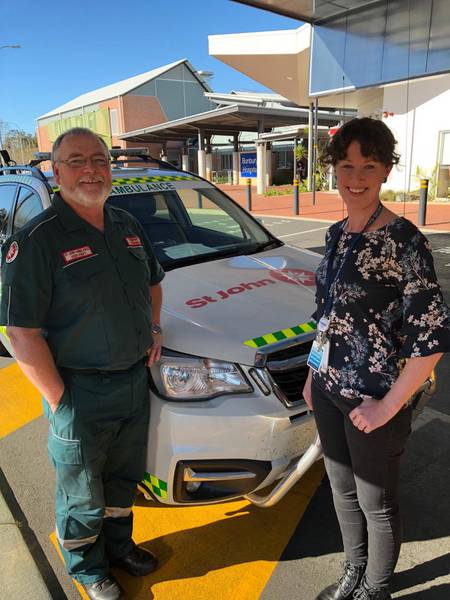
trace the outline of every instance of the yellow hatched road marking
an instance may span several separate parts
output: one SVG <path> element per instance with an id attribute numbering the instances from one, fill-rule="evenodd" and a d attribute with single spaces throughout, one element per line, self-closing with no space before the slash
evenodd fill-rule
<path id="1" fill-rule="evenodd" d="M 160 567 L 156 572 L 144 578 L 133 578 L 119 569 L 113 569 L 114 574 L 124 588 L 128 598 L 136 600 L 258 600 L 274 570 L 280 557 L 305 511 L 324 474 L 323 464 L 320 460 L 279 504 L 269 509 L 260 509 L 244 501 L 240 501 L 200 507 L 166 507 L 146 502 L 140 495 L 134 509 L 134 523 L 133 538 L 136 543 L 148 548 L 158 556 Z M 55 534 L 51 533 L 50 538 L 61 557 Z M 83 599 L 88 599 L 81 587 L 74 582 Z"/>
<path id="2" fill-rule="evenodd" d="M 4 437 L 43 414 L 41 398 L 40 394 L 36 389 L 24 376 L 17 364 L 13 364 L 10 366 L 0 369 L 0 404 L 1 408 L 0 431 L 0 438 Z"/>

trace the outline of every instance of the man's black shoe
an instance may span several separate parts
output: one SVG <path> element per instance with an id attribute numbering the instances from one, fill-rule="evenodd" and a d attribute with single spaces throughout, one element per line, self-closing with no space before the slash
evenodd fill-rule
<path id="1" fill-rule="evenodd" d="M 347 561 L 343 563 L 344 568 L 344 572 L 337 582 L 324 589 L 316 598 L 316 600 L 348 600 L 352 599 L 354 590 L 359 586 L 365 571 L 366 564 L 355 565 Z"/>
<path id="2" fill-rule="evenodd" d="M 151 552 L 141 547 L 135 545 L 132 550 L 125 555 L 116 560 L 111 564 L 121 568 L 131 575 L 139 577 L 140 576 L 144 576 L 149 574 L 156 570 L 158 566 L 158 560 Z"/>
<path id="3" fill-rule="evenodd" d="M 122 600 L 125 598 L 124 591 L 114 578 L 111 575 L 97 582 L 89 584 L 81 584 L 88 597 L 92 600 Z"/>

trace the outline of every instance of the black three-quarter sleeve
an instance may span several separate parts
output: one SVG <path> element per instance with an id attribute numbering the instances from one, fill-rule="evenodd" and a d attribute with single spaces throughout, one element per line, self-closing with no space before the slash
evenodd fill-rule
<path id="1" fill-rule="evenodd" d="M 403 345 L 399 355 L 403 358 L 425 356 L 450 350 L 449 312 L 442 295 L 436 276 L 430 246 L 425 237 L 418 231 L 408 243 L 404 245 L 398 257 L 398 261 L 402 274 L 399 284 L 403 297 L 403 326 L 401 332 Z"/>

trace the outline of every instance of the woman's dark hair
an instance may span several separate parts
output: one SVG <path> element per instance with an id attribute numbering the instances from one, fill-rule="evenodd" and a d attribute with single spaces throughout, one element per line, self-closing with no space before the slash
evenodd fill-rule
<path id="1" fill-rule="evenodd" d="M 323 165 L 331 165 L 335 166 L 338 161 L 346 158 L 349 145 L 356 140 L 360 143 L 362 155 L 366 157 L 372 157 L 386 166 L 399 163 L 400 155 L 395 152 L 396 141 L 390 129 L 382 121 L 370 118 L 354 118 L 340 127 L 323 151 L 320 161 Z"/>

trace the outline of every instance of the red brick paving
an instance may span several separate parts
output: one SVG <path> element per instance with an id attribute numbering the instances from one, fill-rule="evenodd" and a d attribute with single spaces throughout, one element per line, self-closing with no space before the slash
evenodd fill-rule
<path id="1" fill-rule="evenodd" d="M 337 192 L 317 192 L 315 206 L 312 205 L 312 193 L 299 193 L 300 217 L 334 222 L 343 218 L 346 214 L 344 203 Z M 269 196 L 258 195 L 252 189 L 252 213 L 274 216 L 295 216 L 293 212 L 293 195 Z M 426 225 L 424 229 L 436 230 L 450 232 L 450 202 L 429 202 L 427 208 Z M 394 212 L 407 218 L 417 225 L 418 221 L 419 202 L 384 202 L 385 206 Z M 218 186 L 242 206 L 246 209 L 246 186 L 238 186 L 222 184 Z"/>

